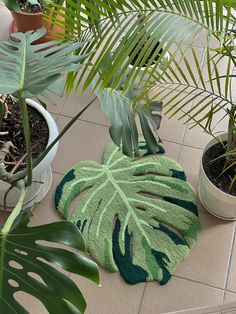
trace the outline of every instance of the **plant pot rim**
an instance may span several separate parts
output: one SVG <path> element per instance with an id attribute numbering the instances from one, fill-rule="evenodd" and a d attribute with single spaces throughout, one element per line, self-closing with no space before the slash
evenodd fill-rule
<path id="1" fill-rule="evenodd" d="M 11 11 L 12 14 L 19 14 L 27 16 L 34 16 L 36 15 L 39 16 L 44 14 L 41 12 L 32 13 L 21 11 Z"/>
<path id="2" fill-rule="evenodd" d="M 26 98 L 26 103 L 37 110 L 42 116 L 46 122 L 48 127 L 49 133 L 48 138 L 48 142 L 46 147 L 48 147 L 49 146 L 51 141 L 51 137 L 49 123 L 48 119 L 53 119 L 51 114 L 41 105 L 36 101 L 30 98 Z"/>
<path id="3" fill-rule="evenodd" d="M 205 147 L 202 154 L 200 162 L 200 167 L 201 167 L 203 172 L 205 176 L 207 181 L 215 191 L 221 194 L 230 199 L 236 199 L 236 196 L 232 195 L 229 194 L 221 190 L 212 183 L 206 174 L 204 169 L 202 161 L 204 154 L 208 148 L 214 145 L 218 141 L 214 138 L 212 139 L 211 139 Z M 227 133 L 222 133 L 215 137 L 218 138 L 223 137 L 223 138 L 227 136 Z"/>

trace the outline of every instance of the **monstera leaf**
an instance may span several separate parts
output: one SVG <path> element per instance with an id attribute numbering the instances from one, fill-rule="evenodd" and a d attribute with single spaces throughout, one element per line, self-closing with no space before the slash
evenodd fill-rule
<path id="1" fill-rule="evenodd" d="M 84 44 L 80 42 L 64 43 L 60 44 L 57 40 L 35 45 L 34 42 L 46 34 L 46 29 L 42 28 L 34 32 L 30 31 L 25 33 L 15 33 L 10 35 L 13 40 L 0 42 L 0 93 L 7 94 L 15 94 L 25 98 L 35 96 L 39 94 L 58 80 L 60 79 L 65 71 L 77 71 L 82 67 L 81 62 L 85 60 L 86 55 L 72 55 L 70 54 L 76 50 L 78 51 Z"/>
<path id="2" fill-rule="evenodd" d="M 50 247 L 48 244 L 38 244 L 39 240 L 58 243 L 67 245 L 71 248 L 85 251 L 85 247 L 83 239 L 78 229 L 71 222 L 57 222 L 45 225 L 34 227 L 28 227 L 27 225 L 31 211 L 30 207 L 21 216 L 12 228 L 8 233 L 0 233 L 0 254 L 1 258 L 0 271 L 0 313 L 4 313 L 8 314 L 15 313 L 19 314 L 28 313 L 14 298 L 14 292 L 22 291 L 33 296 L 43 303 L 49 313 L 66 314 L 83 313 L 86 305 L 85 301 L 80 291 L 70 278 L 47 263 L 49 262 L 59 266 L 64 270 L 78 274 L 98 283 L 98 270 L 96 264 L 92 261 L 78 253 L 74 253 L 63 248 Z"/>
<path id="3" fill-rule="evenodd" d="M 139 141 L 136 117 L 140 118 L 139 119 L 144 140 L 150 148 L 153 154 L 159 152 L 158 140 L 155 138 L 154 133 L 149 123 L 149 121 L 156 132 L 160 127 L 161 119 L 162 104 L 156 101 L 152 102 L 149 106 L 143 105 L 136 106 L 136 105 L 132 96 L 123 94 L 121 91 L 111 90 L 107 88 L 97 94 L 98 97 L 101 102 L 101 108 L 111 123 L 109 130 L 111 138 L 116 145 L 122 148 L 123 153 L 129 156 L 139 156 L 139 146 L 138 148 Z"/>
<path id="4" fill-rule="evenodd" d="M 138 122 L 136 118 L 139 118 L 140 125 L 144 140 L 149 147 L 152 153 L 159 153 L 159 147 L 158 143 L 161 140 L 155 138 L 154 134 L 159 129 L 162 118 L 162 103 L 157 101 L 152 101 L 152 103 L 148 97 L 145 98 L 146 103 L 136 99 L 137 95 L 143 91 L 142 89 L 137 87 L 139 83 L 134 83 L 134 87 L 123 91 L 123 89 L 126 79 L 132 69 L 128 68 L 125 72 L 116 89 L 111 88 L 113 83 L 112 81 L 116 79 L 116 75 L 111 82 L 109 82 L 108 87 L 101 89 L 99 83 L 97 86 L 97 79 L 93 83 L 94 91 L 100 101 L 102 110 L 109 120 L 111 124 L 109 130 L 112 141 L 121 148 L 124 154 L 128 156 L 140 156 L 139 145 L 138 127 L 137 126 Z"/>
<path id="5" fill-rule="evenodd" d="M 119 271 L 125 280 L 130 283 L 153 280 L 159 280 L 162 285 L 169 280 L 177 265 L 185 258 L 196 241 L 199 228 L 199 220 L 197 215 L 196 196 L 192 187 L 185 181 L 186 177 L 181 167 L 174 161 L 164 156 L 152 155 L 145 158 L 131 158 L 124 155 L 114 144 L 110 144 L 105 151 L 101 165 L 93 161 L 82 161 L 68 172 L 58 187 L 56 193 L 56 206 L 64 218 L 69 219 L 77 225 L 83 234 L 88 246 L 89 251 L 96 261 L 110 271 Z M 85 193 L 78 205 L 69 216 L 70 202 L 83 191 Z"/>

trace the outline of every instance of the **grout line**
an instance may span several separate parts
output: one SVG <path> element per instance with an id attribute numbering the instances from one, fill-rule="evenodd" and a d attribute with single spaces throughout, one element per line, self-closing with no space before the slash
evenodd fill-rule
<path id="1" fill-rule="evenodd" d="M 140 305 L 138 311 L 138 313 L 136 314 L 140 314 L 142 303 L 144 298 L 145 290 L 146 292 L 147 283 L 146 281 L 145 286 L 143 290 L 143 293 L 141 298 Z"/>
<path id="2" fill-rule="evenodd" d="M 228 262 L 227 271 L 225 281 L 224 289 L 224 293 L 223 304 L 225 300 L 227 286 L 229 277 L 230 270 L 232 259 L 234 246 L 236 239 L 235 241 L 236 229 L 236 224 L 235 224 L 233 233 L 232 238 L 231 248 Z"/>
<path id="3" fill-rule="evenodd" d="M 78 121 L 88 122 L 88 123 L 97 125 L 107 127 L 108 129 L 109 125 L 107 125 L 100 123 L 92 121 L 85 119 L 83 119 L 79 118 Z M 59 117 L 63 117 L 72 119 L 73 117 L 70 116 L 65 114 L 58 114 Z"/>
<path id="4" fill-rule="evenodd" d="M 179 142 L 162 137 L 163 142 L 165 142 L 178 145 L 182 147 L 182 146 L 185 147 L 201 150 L 203 150 L 203 148 L 196 146 L 188 144 L 182 144 Z M 87 123 L 102 126 L 108 128 L 109 128 L 109 125 L 106 125 L 101 123 L 79 118 L 78 121 L 87 122 Z M 59 114 L 53 113 L 54 115 L 58 115 L 58 117 L 64 117 L 72 119 L 72 117 L 65 114 Z M 141 135 L 140 133 L 139 135 Z"/>
<path id="5" fill-rule="evenodd" d="M 227 293 L 228 292 L 235 295 L 236 297 L 236 291 L 234 291 L 226 289 L 225 292 Z"/>
<path id="6" fill-rule="evenodd" d="M 63 176 L 67 173 L 62 173 L 55 171 L 52 169 L 52 173 L 60 175 L 64 175 Z"/>
<path id="7" fill-rule="evenodd" d="M 222 288 L 216 287 L 216 286 L 205 283 L 202 283 L 202 282 L 191 279 L 190 279 L 177 275 L 173 274 L 175 275 L 172 275 L 173 277 L 188 281 L 199 284 L 205 286 L 219 290 L 222 292 L 224 292 L 224 289 Z"/>
<path id="8" fill-rule="evenodd" d="M 197 147 L 187 144 L 182 144 L 174 141 L 168 140 L 167 140 L 163 138 L 163 141 L 166 142 L 179 145 L 180 146 L 182 147 L 180 148 L 185 147 L 194 149 L 201 150 L 202 152 L 203 148 Z"/>

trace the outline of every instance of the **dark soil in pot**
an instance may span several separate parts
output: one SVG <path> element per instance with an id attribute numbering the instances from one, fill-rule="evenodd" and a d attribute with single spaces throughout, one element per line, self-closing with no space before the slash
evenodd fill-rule
<path id="1" fill-rule="evenodd" d="M 160 44 L 158 41 L 157 43 L 151 52 L 147 60 L 147 62 L 145 62 L 143 66 L 147 66 L 149 61 L 150 60 Z M 134 57 L 130 64 L 133 65 L 134 65 L 140 54 L 144 46 L 145 45 L 143 45 L 138 52 Z M 163 51 L 164 50 L 160 49 L 159 53 L 156 55 L 155 60 L 155 62 L 156 60 L 157 62 L 160 57 L 160 56 Z M 137 44 L 130 53 L 129 55 L 130 57 L 132 53 L 133 53 L 135 49 L 137 49 L 138 44 Z M 152 62 L 152 65 L 156 63 L 154 62 Z"/>
<path id="2" fill-rule="evenodd" d="M 17 1 L 22 12 L 33 13 L 40 13 L 42 12 L 42 8 L 41 5 L 36 4 L 34 5 L 30 4 L 27 0 L 17 0 Z"/>
<path id="3" fill-rule="evenodd" d="M 225 150 L 221 143 L 217 143 L 208 149 L 204 154 L 202 160 L 204 170 L 207 176 L 212 183 L 218 188 L 224 192 L 229 194 L 233 196 L 236 196 L 236 184 L 235 182 L 231 189 L 230 188 L 231 183 L 236 173 L 236 167 L 234 166 L 221 175 L 222 171 L 223 172 L 226 161 L 226 158 L 220 158 L 212 162 L 212 160 L 213 160 L 225 153 Z"/>
<path id="4" fill-rule="evenodd" d="M 11 156 L 6 157 L 6 161 L 10 164 L 7 164 L 7 170 L 8 172 L 12 170 L 17 162 L 26 154 L 26 147 L 24 139 L 24 134 L 20 111 L 19 107 L 18 102 L 13 100 L 12 98 L 8 97 L 7 100 L 9 112 L 8 117 L 2 121 L 1 132 L 8 132 L 8 135 L 0 135 L 0 149 L 4 143 L 1 142 L 11 141 L 16 148 L 11 150 Z M 43 116 L 34 108 L 28 106 L 28 111 L 30 123 L 31 135 L 32 158 L 35 159 L 44 151 L 47 146 L 48 141 L 49 137 L 49 132 L 47 123 Z M 21 170 L 26 167 L 25 158 L 23 162 L 17 170 L 17 171 Z"/>

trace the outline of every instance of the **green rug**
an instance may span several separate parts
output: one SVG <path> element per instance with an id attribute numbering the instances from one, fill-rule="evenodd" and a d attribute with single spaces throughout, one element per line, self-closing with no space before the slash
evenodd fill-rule
<path id="1" fill-rule="evenodd" d="M 56 207 L 64 218 L 74 222 L 84 235 L 90 253 L 97 262 L 109 271 L 114 272 L 119 271 L 124 280 L 131 284 L 145 281 L 158 280 L 162 284 L 167 283 L 179 263 L 185 259 L 196 242 L 200 226 L 198 216 L 196 204 L 196 195 L 192 187 L 186 181 L 186 177 L 181 166 L 171 159 L 164 156 L 154 155 L 138 159 L 125 156 L 113 143 L 106 148 L 101 165 L 93 161 L 83 161 L 73 167 L 65 176 L 57 188 L 55 198 Z M 71 211 L 69 208 L 73 199 L 82 192 L 84 191 L 78 206 Z"/>

